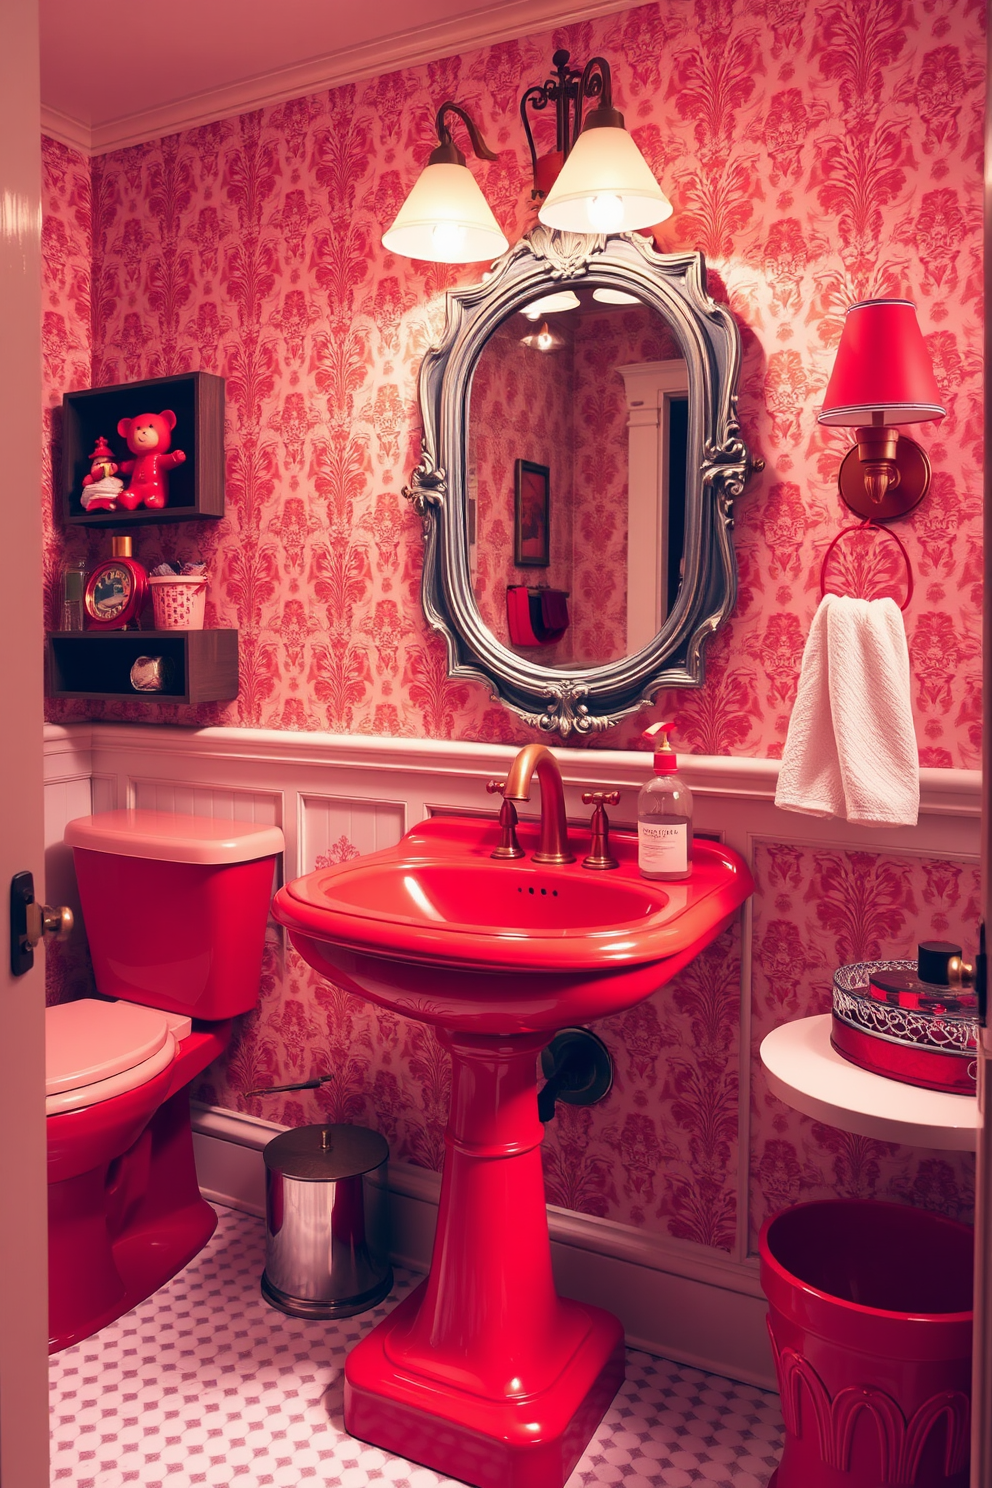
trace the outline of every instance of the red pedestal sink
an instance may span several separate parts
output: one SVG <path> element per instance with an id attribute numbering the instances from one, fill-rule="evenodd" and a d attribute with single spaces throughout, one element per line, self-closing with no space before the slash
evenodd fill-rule
<path id="1" fill-rule="evenodd" d="M 720 845 L 696 841 L 692 876 L 682 883 L 660 884 L 639 878 L 634 837 L 614 833 L 615 870 L 594 873 L 578 865 L 538 866 L 529 858 L 492 862 L 498 830 L 491 824 L 439 816 L 415 828 L 394 848 L 305 876 L 278 892 L 274 912 L 303 958 L 337 984 L 406 1016 L 432 1024 L 452 1056 L 453 1082 L 438 1225 L 429 1277 L 352 1351 L 346 1363 L 345 1422 L 355 1436 L 480 1488 L 562 1488 L 624 1376 L 623 1332 L 617 1319 L 597 1308 L 558 1297 L 553 1284 L 540 1152 L 543 1129 L 537 1114 L 537 1055 L 557 1030 L 627 1008 L 662 986 L 716 937 L 753 889 L 743 860 Z M 526 851 L 537 846 L 537 831 L 524 824 L 519 841 Z M 573 832 L 573 847 L 580 856 L 590 843 Z"/>

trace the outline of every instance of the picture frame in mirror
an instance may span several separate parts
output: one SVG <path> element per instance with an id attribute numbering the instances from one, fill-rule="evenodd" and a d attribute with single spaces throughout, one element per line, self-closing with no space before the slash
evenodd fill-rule
<path id="1" fill-rule="evenodd" d="M 514 564 L 518 567 L 533 567 L 546 568 L 550 566 L 550 466 L 519 458 L 515 462 L 514 541 Z"/>

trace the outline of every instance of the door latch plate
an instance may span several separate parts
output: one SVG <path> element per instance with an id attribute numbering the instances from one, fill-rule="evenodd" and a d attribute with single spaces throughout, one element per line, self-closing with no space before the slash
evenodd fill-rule
<path id="1" fill-rule="evenodd" d="M 14 976 L 22 975 L 33 967 L 33 949 L 46 936 L 63 942 L 72 933 L 74 922 L 73 913 L 67 905 L 53 908 L 35 901 L 33 875 L 29 872 L 20 872 L 11 881 L 10 912 L 11 971 Z"/>
<path id="2" fill-rule="evenodd" d="M 16 977 L 24 974 L 32 968 L 34 963 L 33 945 L 29 934 L 28 911 L 35 903 L 33 875 L 27 871 L 17 873 L 11 881 L 10 894 L 10 960 L 11 974 Z"/>

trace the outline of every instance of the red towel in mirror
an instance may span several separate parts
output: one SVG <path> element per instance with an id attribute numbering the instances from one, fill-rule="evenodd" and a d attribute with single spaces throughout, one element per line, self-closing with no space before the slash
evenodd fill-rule
<path id="1" fill-rule="evenodd" d="M 552 589 L 541 590 L 540 597 L 542 622 L 546 631 L 564 633 L 569 624 L 568 605 L 568 595 L 563 591 Z"/>
<path id="2" fill-rule="evenodd" d="M 569 622 L 566 591 L 542 589 L 536 590 L 524 585 L 515 585 L 507 587 L 507 618 L 511 643 L 518 646 L 544 646 L 554 644 L 564 634 Z"/>

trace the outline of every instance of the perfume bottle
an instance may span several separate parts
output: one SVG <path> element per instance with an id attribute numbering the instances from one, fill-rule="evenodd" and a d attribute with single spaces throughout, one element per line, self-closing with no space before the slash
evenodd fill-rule
<path id="1" fill-rule="evenodd" d="M 637 804 L 638 839 L 638 862 L 641 875 L 652 880 L 675 881 L 688 878 L 691 871 L 692 849 L 692 794 L 676 773 L 678 762 L 668 735 L 675 724 L 658 723 L 646 730 L 642 736 L 655 744 L 653 768 L 654 776 L 640 791 Z M 655 741 L 658 734 L 663 735 L 660 743 Z"/>
<path id="2" fill-rule="evenodd" d="M 916 969 L 880 969 L 872 972 L 869 979 L 868 990 L 870 996 L 891 1006 L 934 1013 L 975 1013 L 978 1001 L 976 990 L 966 984 L 971 967 L 963 967 L 961 946 L 950 942 L 934 941 L 919 944 Z"/>
<path id="3" fill-rule="evenodd" d="M 84 627 L 84 593 L 86 584 L 87 562 L 85 558 L 79 557 L 67 561 L 62 573 L 62 603 L 60 627 L 62 631 L 82 631 Z"/>

